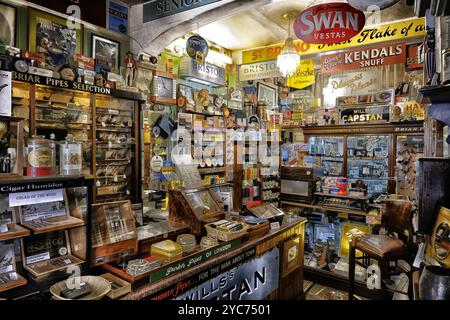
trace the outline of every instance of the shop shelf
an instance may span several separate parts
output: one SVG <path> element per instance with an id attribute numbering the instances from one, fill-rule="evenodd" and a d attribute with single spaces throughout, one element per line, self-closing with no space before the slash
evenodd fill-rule
<path id="1" fill-rule="evenodd" d="M 4 233 L 0 233 L 0 241 L 4 241 L 9 240 L 16 239 L 29 236 L 30 235 L 30 231 L 16 224 L 13 224 L 8 226 L 9 231 Z"/>
<path id="2" fill-rule="evenodd" d="M 38 228 L 26 222 L 20 224 L 29 229 L 34 233 L 32 234 L 42 234 L 54 231 L 70 229 L 85 226 L 85 222 L 83 220 L 70 216 L 66 217 L 63 218 L 65 219 L 60 219 L 56 218 L 51 220 L 51 225 L 46 227 L 42 227 Z"/>

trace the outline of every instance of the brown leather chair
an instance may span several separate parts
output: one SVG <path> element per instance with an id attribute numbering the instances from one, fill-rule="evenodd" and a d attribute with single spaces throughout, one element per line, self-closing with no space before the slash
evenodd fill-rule
<path id="1" fill-rule="evenodd" d="M 385 203 L 385 210 L 382 210 L 382 215 L 381 226 L 386 230 L 388 235 L 365 235 L 355 238 L 350 242 L 349 265 L 349 278 L 350 282 L 349 295 L 350 300 L 354 300 L 355 272 L 356 264 L 368 268 L 371 259 L 377 260 L 381 271 L 382 296 L 384 297 L 387 289 L 383 280 L 388 278 L 389 263 L 409 256 L 413 234 L 412 219 L 414 211 L 414 204 L 408 200 L 387 200 Z M 356 258 L 356 249 L 364 254 L 361 258 Z M 399 237 L 395 237 L 394 232 Z M 364 263 L 358 261 L 362 259 Z"/>

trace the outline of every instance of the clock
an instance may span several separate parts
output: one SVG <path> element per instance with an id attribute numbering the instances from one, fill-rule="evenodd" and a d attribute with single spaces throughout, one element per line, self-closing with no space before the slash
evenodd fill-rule
<path id="1" fill-rule="evenodd" d="M 158 71 L 154 71 L 152 89 L 151 94 L 150 101 L 154 103 L 173 104 L 177 104 L 176 83 L 175 76 L 169 73 L 160 72 Z"/>

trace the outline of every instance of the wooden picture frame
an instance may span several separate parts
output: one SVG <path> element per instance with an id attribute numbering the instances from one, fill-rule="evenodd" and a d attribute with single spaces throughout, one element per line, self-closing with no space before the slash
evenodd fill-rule
<path id="1" fill-rule="evenodd" d="M 265 101 L 267 105 L 267 110 L 273 111 L 277 108 L 278 104 L 277 89 L 276 87 L 270 86 L 264 83 L 258 82 L 257 85 L 257 100 L 260 101 Z"/>
<path id="2" fill-rule="evenodd" d="M 101 65 L 109 68 L 117 72 L 120 68 L 120 42 L 112 40 L 93 33 L 91 35 L 91 53 L 93 58 L 95 59 L 96 65 Z M 107 53 L 108 47 L 111 52 Z M 109 62 L 113 61 L 114 63 Z"/>
<path id="3" fill-rule="evenodd" d="M 283 246 L 282 267 L 281 272 L 282 278 L 287 276 L 302 266 L 302 260 L 303 254 L 301 254 L 302 246 L 303 245 L 301 236 L 296 236 L 285 242 L 284 241 Z"/>
<path id="4" fill-rule="evenodd" d="M 68 64 L 73 65 L 76 53 L 81 53 L 83 41 L 83 28 L 82 24 L 78 25 L 79 28 L 72 30 L 67 27 L 67 20 L 32 8 L 29 12 L 29 31 L 28 46 L 30 51 L 45 54 L 47 68 L 54 71 L 59 71 L 60 68 Z M 57 42 L 65 44 L 65 48 L 58 47 Z M 61 34 L 66 35 L 63 39 Z M 71 40 L 69 36 L 73 37 Z"/>
<path id="5" fill-rule="evenodd" d="M 6 45 L 16 47 L 16 41 L 17 19 L 17 8 L 11 5 L 1 2 L 0 5 L 0 24 L 4 30 L 4 35 L 7 38 L 0 38 L 0 42 Z"/>
<path id="6" fill-rule="evenodd" d="M 153 77 L 153 81 L 151 87 L 150 102 L 156 103 L 169 104 L 177 104 L 177 86 L 176 79 L 174 75 L 166 72 L 154 71 Z"/>

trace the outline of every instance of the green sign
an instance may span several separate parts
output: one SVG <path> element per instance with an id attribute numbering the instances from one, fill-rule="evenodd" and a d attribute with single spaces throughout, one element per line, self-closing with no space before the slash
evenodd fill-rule
<path id="1" fill-rule="evenodd" d="M 222 0 L 156 0 L 151 2 L 144 4 L 143 9 L 143 22 L 145 23 L 149 22 L 176 14 L 194 9 L 210 4 L 221 1 Z"/>
<path id="2" fill-rule="evenodd" d="M 231 242 L 226 243 L 220 246 L 205 251 L 200 254 L 190 258 L 185 259 L 170 265 L 166 267 L 151 275 L 149 281 L 151 283 L 155 282 L 164 278 L 180 272 L 189 268 L 191 268 L 209 259 L 221 254 L 225 252 L 236 248 L 241 245 L 241 241 L 242 240 L 238 239 Z"/>

